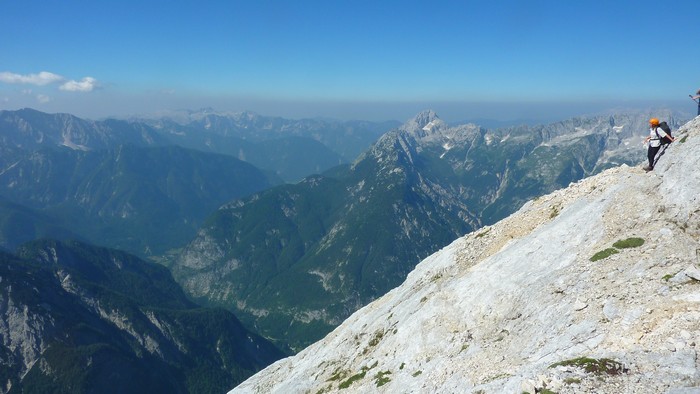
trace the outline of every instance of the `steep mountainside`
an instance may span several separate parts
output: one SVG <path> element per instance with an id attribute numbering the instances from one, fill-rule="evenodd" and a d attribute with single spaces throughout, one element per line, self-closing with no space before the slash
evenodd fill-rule
<path id="1" fill-rule="evenodd" d="M 0 195 L 13 202 L 35 210 L 53 219 L 54 224 L 67 228 L 94 243 L 124 249 L 145 256 L 163 253 L 169 249 L 180 246 L 192 238 L 206 216 L 225 202 L 262 190 L 270 186 L 267 177 L 255 167 L 232 157 L 203 153 L 174 146 L 164 147 L 138 147 L 126 145 L 100 151 L 82 151 L 65 148 L 40 150 L 27 155 L 0 172 Z M 3 238 L 26 238 L 32 235 L 33 228 L 26 231 L 19 227 Z M 10 217 L 22 215 L 21 211 L 11 211 L 8 206 L 3 206 Z M 10 250 L 12 242 L 1 244 Z"/>
<path id="2" fill-rule="evenodd" d="M 282 355 L 276 348 L 261 338 L 245 330 L 232 314 L 224 310 L 201 308 L 190 302 L 165 268 L 119 251 L 99 248 L 73 242 L 37 241 L 20 247 L 16 256 L 0 252 L 0 392 L 107 393 L 141 392 L 158 393 L 218 393 L 244 379 Z"/>
<path id="3" fill-rule="evenodd" d="M 17 204 L 12 203 L 1 197 L 0 198 L 0 249 L 13 250 L 22 244 L 37 239 L 45 238 L 54 239 L 70 239 L 81 240 L 83 238 L 67 228 L 71 225 L 27 207 Z"/>
<path id="4" fill-rule="evenodd" d="M 547 126 L 489 131 L 475 125 L 449 126 L 428 110 L 396 130 L 386 134 L 349 168 L 338 168 L 323 175 L 311 177 L 296 185 L 285 185 L 225 206 L 212 216 L 172 266 L 176 279 L 196 298 L 234 309 L 243 321 L 292 351 L 297 351 L 321 337 L 356 309 L 400 284 L 419 261 L 461 235 L 505 216 L 533 197 L 546 193 L 620 162 L 639 162 L 644 156 L 640 149 L 647 115 L 576 119 Z"/>
<path id="5" fill-rule="evenodd" d="M 645 173 L 639 167 L 620 166 L 531 201 L 507 218 L 466 235 L 420 263 L 402 285 L 357 312 L 324 339 L 292 357 L 277 362 L 236 388 L 232 393 L 342 392 L 347 393 L 395 392 L 556 393 L 692 393 L 700 391 L 700 366 L 696 352 L 700 337 L 700 173 L 700 117 L 678 130 L 679 140 L 668 149 L 653 172 Z"/>

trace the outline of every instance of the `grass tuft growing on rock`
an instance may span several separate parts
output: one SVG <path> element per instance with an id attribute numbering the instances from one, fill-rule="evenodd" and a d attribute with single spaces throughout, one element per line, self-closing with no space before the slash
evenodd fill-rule
<path id="1" fill-rule="evenodd" d="M 596 261 L 601 260 L 619 252 L 617 249 L 613 248 L 608 248 L 594 254 L 590 259 L 591 263 Z"/>
<path id="2" fill-rule="evenodd" d="M 613 247 L 621 249 L 626 248 L 632 248 L 641 246 L 645 243 L 644 239 L 632 237 L 624 240 L 619 240 L 613 244 Z"/>
<path id="3" fill-rule="evenodd" d="M 616 361 L 607 358 L 597 359 L 583 357 L 567 360 L 550 365 L 550 369 L 559 366 L 575 366 L 583 368 L 586 372 L 598 375 L 608 374 L 609 375 L 618 375 L 627 371 L 622 364 Z"/>
<path id="4" fill-rule="evenodd" d="M 340 382 L 339 389 L 345 389 L 351 386 L 354 382 L 362 379 L 366 376 L 367 370 L 366 368 L 363 368 L 362 372 L 359 373 L 352 376 L 346 380 L 341 383 Z"/>
<path id="5" fill-rule="evenodd" d="M 388 371 L 380 371 L 375 377 L 375 381 L 376 387 L 380 387 L 392 380 L 386 375 L 391 375 L 391 372 L 387 370 Z"/>
<path id="6" fill-rule="evenodd" d="M 490 232 L 490 228 L 482 232 L 475 235 L 476 238 L 480 238 L 485 236 Z"/>
<path id="7" fill-rule="evenodd" d="M 554 207 L 551 207 L 550 215 L 550 219 L 552 219 L 558 216 L 560 212 L 558 207 L 552 206 Z"/>
<path id="8" fill-rule="evenodd" d="M 606 258 L 614 254 L 619 253 L 619 249 L 633 248 L 641 246 L 645 243 L 644 239 L 635 237 L 631 237 L 623 240 L 619 240 L 614 243 L 612 248 L 608 248 L 598 252 L 592 256 L 589 260 L 593 262 Z"/>

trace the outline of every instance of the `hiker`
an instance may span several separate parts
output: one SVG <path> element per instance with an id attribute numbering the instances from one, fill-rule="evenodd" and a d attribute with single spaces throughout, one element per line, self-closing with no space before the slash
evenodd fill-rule
<path id="1" fill-rule="evenodd" d="M 700 115 L 700 90 L 698 90 L 695 96 L 690 95 L 691 99 L 692 99 L 698 103 L 698 114 L 696 115 Z"/>
<path id="2" fill-rule="evenodd" d="M 662 139 L 667 138 L 671 142 L 676 141 L 670 134 L 670 128 L 668 134 L 660 125 L 660 121 L 656 118 L 649 119 L 650 131 L 650 135 L 645 138 L 644 142 L 648 144 L 648 153 L 647 155 L 649 164 L 643 168 L 647 172 L 653 170 L 655 163 L 655 158 L 661 147 L 663 142 Z M 666 126 L 664 121 L 664 126 Z"/>

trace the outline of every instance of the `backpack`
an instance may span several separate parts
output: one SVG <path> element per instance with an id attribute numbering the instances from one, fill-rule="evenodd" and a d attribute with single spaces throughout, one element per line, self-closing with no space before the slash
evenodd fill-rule
<path id="1" fill-rule="evenodd" d="M 667 135 L 667 136 L 672 137 L 671 130 L 670 128 L 665 121 L 660 123 L 659 123 L 658 127 L 662 129 Z M 658 139 L 660 140 L 661 145 L 666 145 L 671 143 L 672 142 L 669 138 L 665 137 L 661 138 L 657 130 L 656 134 L 657 134 Z"/>

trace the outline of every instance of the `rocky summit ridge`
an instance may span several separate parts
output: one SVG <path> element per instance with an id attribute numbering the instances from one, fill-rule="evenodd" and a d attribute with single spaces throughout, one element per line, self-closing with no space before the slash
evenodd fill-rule
<path id="1" fill-rule="evenodd" d="M 700 254 L 700 116 L 676 131 L 677 141 L 664 153 L 654 171 L 646 174 L 640 166 L 613 168 L 530 202 L 508 218 L 464 236 L 422 261 L 400 286 L 355 313 L 329 335 L 293 357 L 280 360 L 233 389 L 230 393 L 396 393 L 533 393 L 546 391 L 560 393 L 698 393 L 700 385 Z M 640 148 L 640 164 L 646 155 Z"/>

